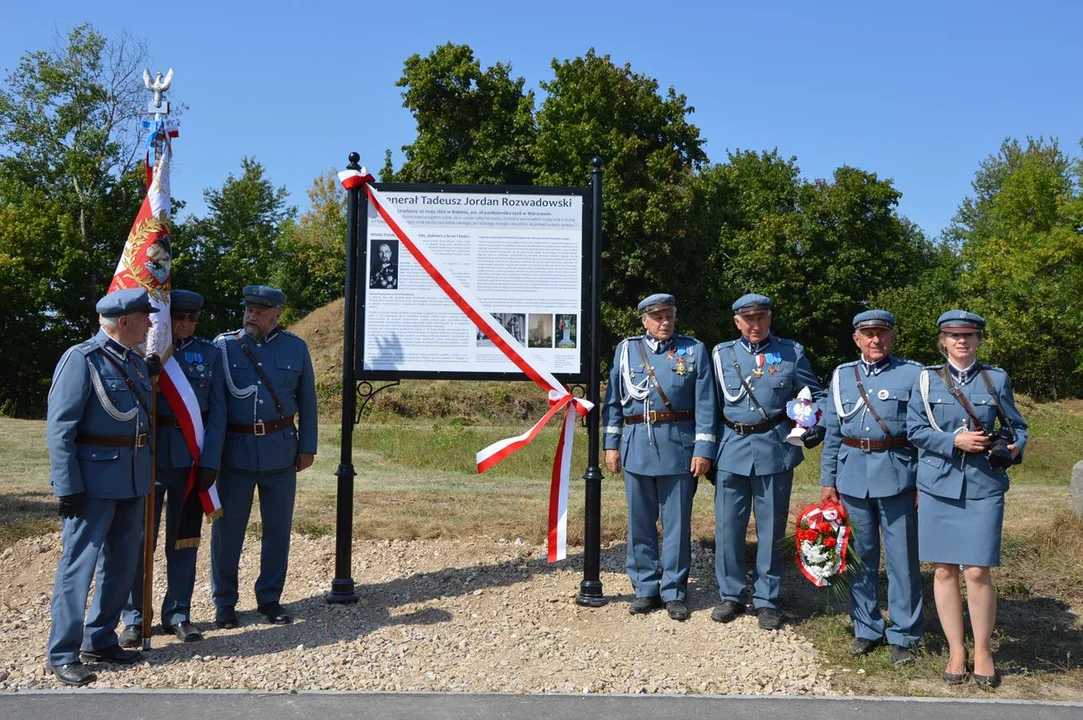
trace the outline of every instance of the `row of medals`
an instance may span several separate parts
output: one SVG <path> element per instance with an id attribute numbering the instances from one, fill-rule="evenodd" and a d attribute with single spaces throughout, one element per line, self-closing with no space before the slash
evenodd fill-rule
<path id="1" fill-rule="evenodd" d="M 670 346 L 666 356 L 668 360 L 676 360 L 676 364 L 674 370 L 678 375 L 683 376 L 694 370 L 694 365 L 692 359 L 694 352 L 694 347 L 682 347 Z"/>
<path id="2" fill-rule="evenodd" d="M 753 375 L 757 378 L 762 378 L 765 373 L 763 367 L 766 363 L 766 373 L 772 375 L 777 373 L 782 362 L 781 353 L 762 353 L 756 355 L 755 359 L 757 367 L 753 370 Z"/>

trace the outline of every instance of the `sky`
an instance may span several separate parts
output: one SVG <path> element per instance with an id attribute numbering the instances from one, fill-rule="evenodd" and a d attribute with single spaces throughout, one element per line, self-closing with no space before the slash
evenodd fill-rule
<path id="1" fill-rule="evenodd" d="M 396 84 L 408 56 L 429 53 L 445 42 L 470 45 L 483 69 L 503 61 L 541 97 L 539 83 L 553 78 L 552 64 L 595 51 L 687 96 L 711 162 L 725 162 L 727 151 L 776 149 L 785 157 L 795 156 L 804 178 L 829 178 L 836 167 L 848 164 L 890 179 L 903 195 L 898 209 L 933 237 L 950 223 L 982 160 L 997 152 L 1005 138 L 1052 137 L 1072 156 L 1079 156 L 1083 125 L 1079 32 L 1083 25 L 1083 3 L 1047 0 L 1024 2 L 790 2 L 578 2 L 402 1 L 394 3 L 261 0 L 195 0 L 155 4 L 56 0 L 8 6 L 0 23 L 0 69 L 5 77 L 28 51 L 53 47 L 57 36 L 86 21 L 111 39 L 126 31 L 149 44 L 150 71 L 174 69 L 170 100 L 188 105 L 174 149 L 172 194 L 188 203 L 181 216 L 204 213 L 203 190 L 220 187 L 229 173 L 239 174 L 241 157 L 255 157 L 303 212 L 312 180 L 327 169 L 343 169 L 352 150 L 376 173 L 391 148 L 396 169 L 417 131 Z"/>

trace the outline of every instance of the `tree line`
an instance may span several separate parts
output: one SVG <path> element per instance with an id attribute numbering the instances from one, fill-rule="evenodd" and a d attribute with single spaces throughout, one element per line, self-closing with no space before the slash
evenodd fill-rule
<path id="1" fill-rule="evenodd" d="M 900 320 L 897 353 L 924 362 L 937 362 L 935 318 L 956 305 L 984 314 L 989 322 L 983 360 L 1007 367 L 1019 389 L 1041 399 L 1083 394 L 1083 340 L 1079 335 L 1083 273 L 1083 161 L 1062 151 L 1055 139 L 1008 139 L 976 169 L 971 195 L 962 199 L 950 227 L 933 239 L 897 211 L 901 193 L 889 178 L 844 165 L 822 180 L 803 178 L 796 159 L 772 150 L 734 150 L 715 163 L 708 157 L 686 96 L 596 52 L 551 64 L 552 78 L 540 81 L 541 103 L 506 63 L 483 68 L 469 46 L 448 44 L 407 59 L 398 83 L 417 130 L 397 169 L 388 150 L 381 181 L 575 186 L 587 184 L 593 156 L 604 159 L 603 348 L 637 328 L 635 303 L 650 292 L 670 291 L 679 298 L 679 328 L 712 343 L 735 335 L 729 305 L 744 292 L 763 292 L 776 300 L 775 331 L 802 341 L 821 376 L 854 355 L 850 317 L 874 305 L 892 310 Z M 0 87 L 0 351 L 3 357 L 0 412 L 29 415 L 42 412 L 51 370 L 62 349 L 95 331 L 94 302 L 105 290 L 143 193 L 138 121 L 144 108 L 139 74 L 146 57 L 145 44 L 126 35 L 110 40 L 86 25 L 74 29 L 51 49 L 27 53 Z M 173 225 L 174 284 L 201 292 L 208 299 L 199 331 L 212 334 L 239 326 L 238 288 L 256 280 L 279 285 L 289 294 L 292 317 L 298 317 L 342 295 L 344 279 L 345 197 L 331 170 L 318 174 L 309 190 L 310 208 L 301 215 L 256 158 L 242 158 L 239 171 L 203 193 L 207 212 Z"/>

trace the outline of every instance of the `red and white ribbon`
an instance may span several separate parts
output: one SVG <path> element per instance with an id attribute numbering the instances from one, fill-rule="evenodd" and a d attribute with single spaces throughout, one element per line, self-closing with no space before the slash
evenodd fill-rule
<path id="1" fill-rule="evenodd" d="M 586 416 L 593 407 L 591 402 L 573 396 L 548 370 L 536 366 L 527 359 L 525 349 L 484 307 L 473 294 L 458 284 L 454 277 L 441 271 L 434 263 L 429 249 L 416 235 L 391 203 L 385 203 L 382 194 L 370 184 L 373 178 L 363 167 L 361 171 L 347 170 L 339 173 L 340 180 L 347 190 L 363 184 L 372 204 L 391 230 L 430 277 L 453 302 L 503 353 L 517 368 L 549 394 L 550 409 L 530 430 L 519 436 L 499 441 L 478 452 L 476 456 L 477 471 L 481 473 L 500 463 L 534 440 L 542 428 L 560 411 L 564 411 L 561 433 L 552 468 L 548 525 L 548 561 L 552 562 L 566 558 L 567 499 L 575 416 Z"/>

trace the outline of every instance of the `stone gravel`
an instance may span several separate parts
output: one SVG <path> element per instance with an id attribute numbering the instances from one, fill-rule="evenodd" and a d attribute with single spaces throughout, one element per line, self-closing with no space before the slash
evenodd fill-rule
<path id="1" fill-rule="evenodd" d="M 628 615 L 631 587 L 623 571 L 624 545 L 620 542 L 603 549 L 601 578 L 609 604 L 587 609 L 574 602 L 582 575 L 581 549 L 569 548 L 570 560 L 547 564 L 544 548 L 513 538 L 366 541 L 354 544 L 353 570 L 360 600 L 357 605 L 327 605 L 323 599 L 334 575 L 334 538 L 293 536 L 289 574 L 282 603 L 296 618 L 291 626 L 272 626 L 259 622 L 251 589 L 258 571 L 258 540 L 248 537 L 241 565 L 240 629 L 216 630 L 209 586 L 209 532 L 205 529 L 191 619 L 206 632 L 203 642 L 182 644 L 171 636 L 156 634 L 144 661 L 131 667 L 97 665 L 97 688 L 172 688 L 282 690 L 353 690 L 548 693 L 646 693 L 770 695 L 831 693 L 832 670 L 821 668 L 812 645 L 789 628 L 764 632 L 749 614 L 723 626 L 709 620 L 717 596 L 711 550 L 695 545 L 690 590 L 691 620 L 678 624 L 660 610 L 646 616 Z M 26 539 L 0 553 L 0 690 L 62 687 L 44 668 L 51 589 L 60 549 L 59 534 Z M 160 548 L 155 569 L 156 604 L 166 581 Z"/>

